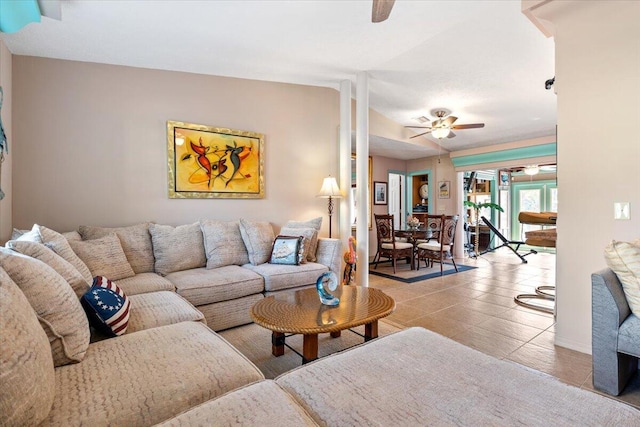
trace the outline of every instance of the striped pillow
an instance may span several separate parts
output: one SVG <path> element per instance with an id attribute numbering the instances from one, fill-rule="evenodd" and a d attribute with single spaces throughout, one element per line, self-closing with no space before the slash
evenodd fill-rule
<path id="1" fill-rule="evenodd" d="M 640 317 L 640 239 L 632 243 L 626 242 L 620 242 L 613 240 L 605 249 L 605 259 L 608 266 L 617 276 L 621 283 L 629 306 L 633 314 Z"/>
<path id="2" fill-rule="evenodd" d="M 128 325 L 130 309 L 130 300 L 122 290 L 110 280 L 103 276 L 95 276 L 92 287 L 85 293 L 81 299 L 81 303 L 85 310 L 92 326 L 106 335 L 112 337 L 121 335 L 125 333 Z"/>

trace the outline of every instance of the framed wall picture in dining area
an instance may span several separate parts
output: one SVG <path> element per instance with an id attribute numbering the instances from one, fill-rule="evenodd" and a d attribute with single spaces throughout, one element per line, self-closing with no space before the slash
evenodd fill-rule
<path id="1" fill-rule="evenodd" d="M 387 182 L 374 181 L 374 205 L 387 205 Z"/>
<path id="2" fill-rule="evenodd" d="M 438 183 L 438 198 L 441 199 L 449 199 L 450 197 L 450 181 L 441 181 L 439 182 Z"/>

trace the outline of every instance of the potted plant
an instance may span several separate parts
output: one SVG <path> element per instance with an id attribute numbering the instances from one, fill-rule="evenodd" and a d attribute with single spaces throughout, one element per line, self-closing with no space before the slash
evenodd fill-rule
<path id="1" fill-rule="evenodd" d="M 475 225 L 475 234 L 474 251 L 476 258 L 479 254 L 479 229 L 480 225 L 479 210 L 485 208 L 489 208 L 504 212 L 503 208 L 497 204 L 489 202 L 477 203 L 467 200 L 465 200 L 463 205 L 473 208 L 475 212 L 475 216 L 476 220 Z"/>

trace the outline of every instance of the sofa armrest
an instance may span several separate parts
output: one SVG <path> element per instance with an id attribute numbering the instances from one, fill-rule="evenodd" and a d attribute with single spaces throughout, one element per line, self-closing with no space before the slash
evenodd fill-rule
<path id="1" fill-rule="evenodd" d="M 628 381 L 638 368 L 638 359 L 618 352 L 618 345 L 619 327 L 631 312 L 623 291 L 622 286 L 614 272 L 608 268 L 592 274 L 592 343 L 593 383 L 595 388 L 616 396 L 621 392 Z"/>
<path id="2" fill-rule="evenodd" d="M 342 264 L 342 244 L 339 239 L 327 238 L 318 238 L 318 246 L 316 254 L 317 261 L 315 262 L 325 265 L 339 277 Z"/>

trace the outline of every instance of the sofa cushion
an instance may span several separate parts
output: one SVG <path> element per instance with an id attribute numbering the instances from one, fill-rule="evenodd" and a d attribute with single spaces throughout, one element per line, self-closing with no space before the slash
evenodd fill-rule
<path id="1" fill-rule="evenodd" d="M 79 298 L 89 289 L 90 285 L 73 265 L 57 254 L 52 250 L 40 242 L 12 240 L 7 242 L 6 246 L 25 255 L 38 259 L 51 267 L 67 281 Z"/>
<path id="2" fill-rule="evenodd" d="M 237 298 L 262 292 L 264 288 L 264 280 L 259 274 L 242 267 L 232 265 L 213 269 L 199 268 L 168 274 L 167 278 L 175 285 L 177 292 L 195 306 L 203 305 Z"/>
<path id="3" fill-rule="evenodd" d="M 0 264 L 25 295 L 36 314 L 49 339 L 55 367 L 82 360 L 89 344 L 90 334 L 88 321 L 80 302 L 72 289 L 64 279 L 50 267 L 41 261 L 4 248 L 0 248 Z"/>
<path id="4" fill-rule="evenodd" d="M 116 283 L 128 296 L 144 293 L 160 291 L 175 291 L 175 287 L 170 281 L 156 273 L 139 273 L 134 276 L 116 281 Z"/>
<path id="5" fill-rule="evenodd" d="M 204 267 L 206 263 L 202 232 L 199 223 L 188 224 L 175 227 L 168 225 L 162 225 L 151 223 L 149 229 L 152 239 L 155 262 L 154 268 L 157 273 L 163 276 L 173 272 L 195 268 Z"/>
<path id="6" fill-rule="evenodd" d="M 264 283 L 265 291 L 273 291 L 292 288 L 305 285 L 315 284 L 319 276 L 328 270 L 327 266 L 317 263 L 309 262 L 298 266 L 271 264 L 263 264 L 255 266 L 248 264 L 242 267 L 249 269 L 259 274 L 264 277 Z"/>
<path id="7" fill-rule="evenodd" d="M 273 241 L 275 236 L 270 222 L 262 222 L 240 219 L 239 225 L 241 236 L 248 254 L 249 262 L 254 265 L 258 265 L 267 262 L 269 258 Z"/>
<path id="8" fill-rule="evenodd" d="M 303 257 L 303 263 L 309 261 L 315 262 L 318 243 L 318 232 L 315 228 L 305 227 L 294 228 L 290 227 L 283 227 L 280 231 L 280 235 L 293 236 L 299 236 L 303 237 L 303 246 L 304 250 Z"/>
<path id="9" fill-rule="evenodd" d="M 112 280 L 118 280 L 134 276 L 134 272 L 126 257 L 119 240 L 115 232 L 108 235 L 98 239 L 79 241 L 69 241 L 70 246 L 82 261 L 87 265 L 93 276 L 104 276 Z"/>
<path id="10" fill-rule="evenodd" d="M 242 386 L 264 378 L 260 371 L 244 356 L 224 340 L 200 322 L 182 322 L 175 324 L 148 329 L 91 344 L 84 362 L 56 370 L 56 392 L 52 409 L 44 425 L 98 425 L 131 426 L 152 425 L 170 418 L 194 406 Z"/>
<path id="11" fill-rule="evenodd" d="M 635 243 L 623 242 L 613 240 L 605 249 L 605 259 L 608 266 L 616 275 L 622 284 L 623 290 L 630 308 L 635 315 L 640 317 L 640 244 L 636 245 Z"/>
<path id="12" fill-rule="evenodd" d="M 163 427 L 176 426 L 224 426 L 239 425 L 268 427 L 293 426 L 318 426 L 295 400 L 272 380 L 264 380 L 235 390 L 215 399 L 211 400 L 191 409 L 164 423 L 158 425 Z"/>
<path id="13" fill-rule="evenodd" d="M 55 395 L 55 383 L 53 359 L 47 337 L 26 297 L 4 270 L 0 268 L 0 381 L 2 387 L 0 394 L 0 426 L 17 426 L 38 425 L 49 413 Z"/>
<path id="14" fill-rule="evenodd" d="M 88 226 L 79 226 L 78 231 L 84 240 L 91 240 L 101 238 L 111 233 L 115 233 L 119 239 L 127 259 L 132 268 L 135 273 L 154 272 L 154 257 L 151 236 L 149 232 L 149 223 L 141 223 L 132 226 L 111 228 Z"/>
<path id="15" fill-rule="evenodd" d="M 129 296 L 131 303 L 129 320 L 127 330 L 127 334 L 156 327 L 187 321 L 198 321 L 206 324 L 204 315 L 191 304 L 175 292 L 163 291 L 149 293 Z"/>
<path id="16" fill-rule="evenodd" d="M 634 314 L 630 314 L 620 326 L 618 332 L 618 351 L 637 357 L 640 357 L 640 318 Z"/>
<path id="17" fill-rule="evenodd" d="M 249 262 L 249 257 L 240 230 L 239 221 L 231 222 L 212 220 L 201 220 L 200 224 L 204 238 L 204 244 L 207 260 L 206 267 L 210 269 L 231 265 L 242 265 Z"/>
<path id="18" fill-rule="evenodd" d="M 81 298 L 81 302 L 87 314 L 90 324 L 99 331 L 108 336 L 117 336 L 122 335 L 126 332 L 128 324 L 130 307 L 131 303 L 126 294 L 115 284 L 105 277 L 101 276 L 96 276 L 92 286 Z"/>
<path id="19" fill-rule="evenodd" d="M 68 239 L 59 233 L 46 227 L 35 224 L 34 227 L 38 232 L 43 243 L 74 266 L 88 283 L 92 283 L 93 277 L 88 267 L 77 255 L 70 246 Z"/>
<path id="20" fill-rule="evenodd" d="M 311 228 L 320 231 L 322 222 L 322 217 L 318 217 L 307 221 L 295 221 L 291 220 L 287 222 L 283 228 Z M 308 257 L 308 261 L 316 262 L 317 237 L 315 241 L 311 241 L 311 245 L 309 249 Z"/>
<path id="21" fill-rule="evenodd" d="M 302 263 L 304 252 L 304 247 L 303 243 L 304 239 L 302 236 L 288 236 L 278 235 L 274 240 L 269 261 L 270 264 L 290 265 L 298 265 Z"/>

